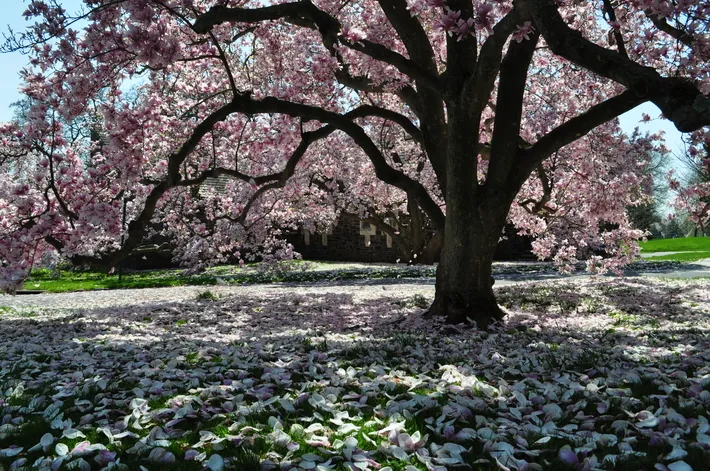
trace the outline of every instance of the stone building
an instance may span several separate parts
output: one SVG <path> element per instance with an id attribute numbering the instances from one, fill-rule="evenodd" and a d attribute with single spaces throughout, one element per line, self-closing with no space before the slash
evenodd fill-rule
<path id="1" fill-rule="evenodd" d="M 391 238 L 372 224 L 362 221 L 354 214 L 342 214 L 336 225 L 326 232 L 321 234 L 301 231 L 287 235 L 287 239 L 294 247 L 306 260 L 324 260 L 366 262 L 394 263 L 401 257 Z"/>
<path id="2" fill-rule="evenodd" d="M 289 234 L 287 239 L 302 256 L 306 260 L 317 260 L 388 263 L 398 262 L 407 263 L 394 245 L 392 239 L 376 226 L 363 222 L 354 214 L 343 214 L 336 225 L 326 233 L 312 233 L 305 231 Z M 495 260 L 528 260 L 535 259 L 531 251 L 531 242 L 529 238 L 517 235 L 517 231 L 509 224 L 505 230 L 504 236 L 497 246 Z"/>

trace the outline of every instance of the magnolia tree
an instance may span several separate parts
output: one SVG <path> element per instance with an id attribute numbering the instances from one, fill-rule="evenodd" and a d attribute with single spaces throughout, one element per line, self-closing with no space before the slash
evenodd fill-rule
<path id="1" fill-rule="evenodd" d="M 533 250 L 540 258 L 551 258 L 563 270 L 568 272 L 580 258 L 585 258 L 588 271 L 598 273 L 610 270 L 619 271 L 622 266 L 633 261 L 638 255 L 639 249 L 635 241 L 646 235 L 645 231 L 637 229 L 629 219 L 625 209 L 648 204 L 654 196 L 652 191 L 654 175 L 649 171 L 655 156 L 663 156 L 668 153 L 660 142 L 660 136 L 634 134 L 627 139 L 616 126 L 605 125 L 592 131 L 588 138 L 579 140 L 556 153 L 535 169 L 536 178 L 529 179 L 519 192 L 510 214 L 511 221 L 526 234 L 534 237 Z"/>
<path id="2" fill-rule="evenodd" d="M 623 209 L 642 200 L 644 153 L 658 150 L 651 138 L 622 136 L 614 118 L 640 104 L 651 100 L 680 131 L 695 131 L 710 123 L 707 8 L 702 1 L 631 0 L 627 2 L 538 0 L 327 0 L 272 2 L 241 0 L 85 0 L 85 11 L 71 17 L 57 2 L 32 0 L 25 15 L 36 23 L 5 47 L 29 51 L 31 62 L 24 74 L 24 92 L 31 105 L 25 121 L 3 126 L 0 208 L 2 282 L 6 290 L 18 285 L 37 254 L 53 249 L 79 263 L 111 268 L 138 246 L 152 222 L 161 221 L 176 234 L 184 260 L 193 263 L 234 253 L 251 243 L 285 258 L 292 254 L 278 239 L 278 228 L 299 225 L 326 227 L 337 216 L 338 199 L 368 215 L 418 208 L 443 239 L 432 313 L 456 322 L 472 319 L 483 326 L 502 317 L 491 287 L 491 259 L 506 220 L 511 219 L 525 232 L 540 237 L 535 249 L 564 265 L 577 258 L 579 249 L 591 244 L 612 252 L 613 260 L 591 259 L 590 268 L 611 268 L 634 256 L 633 241 L 642 235 L 629 227 Z M 101 139 L 68 139 L 67 124 L 86 118 L 87 109 L 98 110 Z M 226 192 L 204 190 L 204 182 L 219 175 L 232 178 Z M 132 82 L 140 92 L 128 99 L 123 92 Z"/>

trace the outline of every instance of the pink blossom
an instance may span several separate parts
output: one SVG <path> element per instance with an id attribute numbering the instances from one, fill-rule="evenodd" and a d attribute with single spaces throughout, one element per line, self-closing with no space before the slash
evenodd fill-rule
<path id="1" fill-rule="evenodd" d="M 525 21 L 522 26 L 518 26 L 513 34 L 512 39 L 519 43 L 525 40 L 529 40 L 531 35 L 534 31 L 531 21 Z"/>
<path id="2" fill-rule="evenodd" d="M 475 24 L 477 29 L 480 30 L 484 29 L 489 30 L 492 28 L 492 19 L 491 14 L 494 6 L 489 3 L 481 3 L 476 7 L 475 18 Z"/>
<path id="3" fill-rule="evenodd" d="M 461 11 L 452 11 L 450 8 L 446 7 L 445 11 L 435 25 L 436 28 L 441 30 L 448 31 L 452 30 L 457 24 L 461 15 Z"/>

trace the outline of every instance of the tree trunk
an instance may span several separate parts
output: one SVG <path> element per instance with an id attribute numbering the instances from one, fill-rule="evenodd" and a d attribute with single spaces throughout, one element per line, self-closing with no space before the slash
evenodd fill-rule
<path id="1" fill-rule="evenodd" d="M 450 206 L 448 210 L 443 248 L 437 272 L 435 300 L 427 314 L 434 316 L 445 316 L 447 323 L 460 323 L 475 322 L 479 328 L 486 328 L 504 317 L 504 313 L 497 304 L 493 291 L 492 264 L 496 247 L 505 222 L 505 212 L 502 216 L 495 214 L 494 208 L 478 207 L 469 212 L 469 218 L 452 217 Z"/>
<path id="2" fill-rule="evenodd" d="M 517 191 L 505 178 L 491 179 L 487 174 L 485 182 L 479 182 L 477 153 L 471 151 L 478 148 L 479 133 L 472 131 L 470 123 L 479 121 L 478 116 L 470 112 L 477 107 L 463 98 L 459 101 L 454 99 L 447 103 L 449 115 L 446 155 L 446 184 L 444 194 L 446 209 L 442 249 L 437 273 L 435 299 L 428 313 L 431 316 L 443 316 L 448 323 L 459 323 L 474 322 L 481 329 L 504 318 L 504 313 L 497 304 L 493 291 L 492 264 L 496 248 L 507 218 L 510 207 Z M 502 148 L 496 157 L 504 162 L 509 161 L 511 157 L 505 152 L 517 152 L 517 145 L 510 149 Z"/>
<path id="3" fill-rule="evenodd" d="M 491 324 L 501 320 L 505 314 L 498 306 L 493 291 L 492 264 L 497 245 L 505 224 L 508 213 L 515 191 L 501 191 L 493 192 L 481 186 L 475 186 L 461 178 L 449 178 L 447 183 L 446 202 L 446 218 L 441 255 L 437 270 L 435 299 L 428 313 L 432 316 L 445 316 L 447 323 L 458 323 L 475 322 L 479 328 L 486 328 Z M 474 171 L 464 159 L 457 160 L 451 159 L 449 171 L 455 171 L 451 167 L 461 166 L 459 173 Z"/>

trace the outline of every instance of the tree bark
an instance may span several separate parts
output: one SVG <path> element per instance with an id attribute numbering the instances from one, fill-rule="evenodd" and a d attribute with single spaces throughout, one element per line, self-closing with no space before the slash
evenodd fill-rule
<path id="1" fill-rule="evenodd" d="M 448 167 L 449 175 L 458 174 L 460 178 L 449 178 L 446 193 L 446 216 L 442 250 L 437 271 L 435 300 L 428 312 L 429 316 L 445 316 L 447 323 L 458 323 L 475 322 L 479 328 L 486 328 L 504 317 L 504 312 L 498 307 L 493 291 L 492 264 L 496 248 L 505 224 L 510 205 L 516 192 L 501 185 L 492 186 L 478 183 L 476 179 L 476 162 L 463 147 L 459 152 L 449 154 Z M 461 175 L 471 175 L 471 179 L 461 178 Z"/>
<path id="2" fill-rule="evenodd" d="M 495 205 L 486 206 L 478 204 L 456 209 L 449 206 L 443 248 L 439 264 L 437 268 L 435 300 L 428 312 L 428 316 L 444 316 L 447 323 L 453 324 L 475 322 L 479 328 L 487 328 L 493 323 L 502 320 L 505 314 L 497 304 L 493 291 L 492 263 L 496 247 L 506 219 L 506 212 Z"/>

